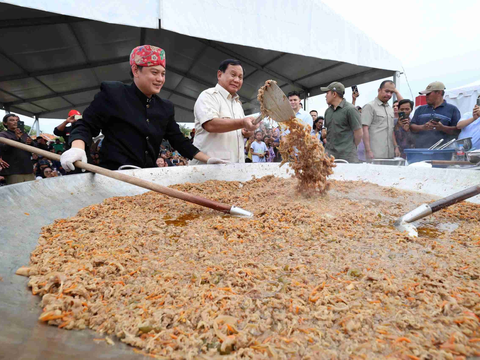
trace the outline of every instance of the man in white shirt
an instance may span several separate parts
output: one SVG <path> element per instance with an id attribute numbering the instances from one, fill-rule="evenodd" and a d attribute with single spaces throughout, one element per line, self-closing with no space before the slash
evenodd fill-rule
<path id="1" fill-rule="evenodd" d="M 476 105 L 474 106 L 473 111 L 465 113 L 457 124 L 457 129 L 461 129 L 461 132 L 458 138 L 463 139 L 468 137 L 472 137 L 472 148 L 476 149 L 480 149 L 480 106 Z"/>
<path id="2" fill-rule="evenodd" d="M 300 95 L 298 92 L 294 91 L 288 93 L 288 97 L 290 104 L 296 115 L 296 118 L 301 119 L 305 126 L 308 125 L 310 126 L 310 131 L 312 130 L 313 126 L 313 120 L 311 115 L 304 110 L 303 110 L 301 106 Z"/>
<path id="3" fill-rule="evenodd" d="M 245 163 L 244 142 L 241 129 L 245 129 L 251 131 L 256 129 L 258 125 L 254 125 L 255 117 L 245 117 L 238 92 L 242 88 L 244 72 L 241 62 L 237 60 L 227 59 L 221 63 L 217 72 L 218 84 L 213 88 L 209 88 L 201 93 L 194 106 L 195 126 L 195 132 L 194 145 L 203 152 L 210 156 L 234 163 Z M 189 164 L 196 165 L 202 163 L 194 159 Z"/>

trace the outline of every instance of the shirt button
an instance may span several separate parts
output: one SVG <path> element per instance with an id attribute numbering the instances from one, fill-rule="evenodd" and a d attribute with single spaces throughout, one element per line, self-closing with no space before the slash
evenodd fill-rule
<path id="1" fill-rule="evenodd" d="M 148 151 L 145 151 L 145 154 L 148 154 Z"/>
<path id="2" fill-rule="evenodd" d="M 145 106 L 148 108 L 151 106 L 148 104 Z"/>
<path id="3" fill-rule="evenodd" d="M 149 124 L 149 119 L 147 119 L 146 120 Z"/>
<path id="4" fill-rule="evenodd" d="M 149 139 L 148 135 L 146 138 L 147 142 Z"/>

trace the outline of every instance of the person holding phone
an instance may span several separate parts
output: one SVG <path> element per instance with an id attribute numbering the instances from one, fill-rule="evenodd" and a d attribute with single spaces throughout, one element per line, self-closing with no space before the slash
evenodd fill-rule
<path id="1" fill-rule="evenodd" d="M 36 180 L 33 171 L 33 165 L 31 161 L 31 153 L 23 150 L 0 143 L 0 175 L 4 177 L 7 185 L 28 181 Z M 27 144 L 32 142 L 28 135 L 21 131 L 18 127 L 19 116 L 9 113 L 4 116 L 3 123 L 5 131 L 0 132 L 0 137 Z"/>
<path id="2" fill-rule="evenodd" d="M 477 99 L 477 103 L 474 107 L 472 111 L 464 114 L 460 120 L 457 125 L 457 129 L 461 130 L 460 134 L 458 138 L 461 139 L 469 137 L 473 138 L 472 139 L 472 149 L 480 149 L 480 96 Z"/>
<path id="3" fill-rule="evenodd" d="M 399 106 L 398 116 L 398 120 L 394 128 L 394 136 L 396 144 L 395 149 L 396 156 L 400 156 L 406 160 L 406 155 L 404 151 L 406 149 L 415 147 L 415 143 L 412 134 L 410 130 L 410 116 L 414 106 L 414 102 L 408 99 L 404 99 L 399 101 L 398 108 Z"/>
<path id="4" fill-rule="evenodd" d="M 428 148 L 443 138 L 445 143 L 457 137 L 460 131 L 456 128 L 461 116 L 460 112 L 457 107 L 452 104 L 447 103 L 444 99 L 445 89 L 445 85 L 439 80 L 428 85 L 426 89 L 420 92 L 421 95 L 426 95 L 426 99 L 427 105 L 420 106 L 416 110 L 413 118 L 411 121 L 410 128 L 415 137 L 415 148 Z"/>
<path id="5" fill-rule="evenodd" d="M 54 135 L 61 137 L 63 137 L 65 141 L 65 150 L 67 150 L 71 147 L 68 144 L 73 125 L 76 121 L 81 119 L 82 117 L 81 113 L 78 111 L 74 109 L 73 109 L 69 111 L 67 119 L 61 124 L 54 128 Z"/>

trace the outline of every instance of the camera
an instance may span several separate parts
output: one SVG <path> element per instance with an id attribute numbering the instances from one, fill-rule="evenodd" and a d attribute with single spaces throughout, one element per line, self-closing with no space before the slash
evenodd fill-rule
<path id="1" fill-rule="evenodd" d="M 400 120 L 406 118 L 406 116 L 405 112 L 399 112 L 398 115 L 398 117 Z"/>
<path id="2" fill-rule="evenodd" d="M 358 89 L 357 85 L 355 85 L 351 87 L 353 93 L 358 93 Z"/>
<path id="3" fill-rule="evenodd" d="M 25 125 L 23 121 L 19 120 L 17 123 L 17 128 L 18 128 L 23 132 L 25 132 Z"/>

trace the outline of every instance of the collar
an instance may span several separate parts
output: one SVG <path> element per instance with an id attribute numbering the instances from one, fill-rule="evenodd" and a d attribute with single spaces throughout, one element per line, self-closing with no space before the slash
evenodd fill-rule
<path id="1" fill-rule="evenodd" d="M 388 106 L 390 106 L 388 102 L 384 103 L 377 97 L 375 99 L 376 104 L 380 106 L 390 107 Z"/>
<path id="2" fill-rule="evenodd" d="M 239 95 L 237 94 L 236 94 L 233 96 L 225 89 L 219 84 L 217 83 L 215 87 L 215 90 L 219 92 L 225 99 L 230 100 L 237 100 L 239 99 Z"/>
<path id="3" fill-rule="evenodd" d="M 341 99 L 343 100 L 338 104 L 336 108 L 332 105 L 329 106 L 335 111 L 338 108 L 343 108 L 345 105 L 346 101 L 345 99 Z"/>
<path id="4" fill-rule="evenodd" d="M 441 103 L 443 104 L 441 104 L 435 108 L 433 106 L 429 105 L 428 106 L 432 109 L 434 110 L 440 108 L 440 107 L 444 107 L 446 104 L 446 100 L 445 100 Z"/>
<path id="5" fill-rule="evenodd" d="M 134 82 L 132 82 L 131 88 L 132 88 L 135 94 L 136 94 L 143 104 L 145 104 L 152 103 L 152 102 L 156 96 L 157 95 L 152 95 L 151 98 L 149 98 L 139 89 L 138 88 Z"/>

